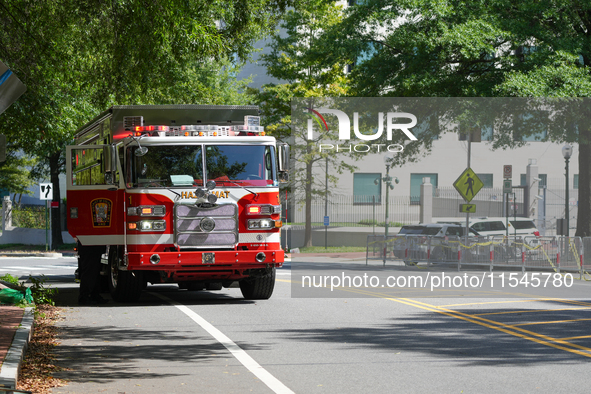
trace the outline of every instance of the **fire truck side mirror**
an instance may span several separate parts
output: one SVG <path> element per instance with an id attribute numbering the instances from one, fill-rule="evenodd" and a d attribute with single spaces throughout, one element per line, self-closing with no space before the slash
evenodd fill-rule
<path id="1" fill-rule="evenodd" d="M 289 145 L 286 144 L 282 144 L 278 146 L 278 168 L 279 172 L 288 172 L 289 168 L 289 158 L 290 160 L 289 153 L 290 155 L 289 149 Z"/>
<path id="2" fill-rule="evenodd" d="M 107 145 L 103 147 L 103 159 L 105 175 L 105 179 L 106 183 L 111 184 L 113 183 L 115 178 L 114 175 L 117 170 L 117 149 L 115 145 Z"/>

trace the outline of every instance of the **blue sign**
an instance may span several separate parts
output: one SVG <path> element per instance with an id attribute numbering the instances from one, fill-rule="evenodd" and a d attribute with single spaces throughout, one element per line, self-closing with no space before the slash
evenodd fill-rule
<path id="1" fill-rule="evenodd" d="M 329 220 L 329 216 L 324 216 L 324 226 L 329 226 L 330 221 Z"/>

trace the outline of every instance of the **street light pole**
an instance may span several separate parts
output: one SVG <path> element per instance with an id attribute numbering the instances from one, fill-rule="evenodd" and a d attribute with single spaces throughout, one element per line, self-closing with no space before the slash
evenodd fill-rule
<path id="1" fill-rule="evenodd" d="M 383 264 L 385 267 L 386 261 L 388 235 L 389 222 L 388 224 L 389 216 L 389 190 L 394 188 L 392 185 L 392 179 L 389 175 L 389 171 L 393 158 L 392 154 L 384 156 L 384 160 L 386 167 L 386 176 L 382 178 L 383 182 L 386 184 L 385 205 L 386 203 L 385 216 L 385 236 L 383 252 Z M 397 177 L 394 177 L 395 183 L 398 183 L 399 181 Z"/>
<path id="2" fill-rule="evenodd" d="M 389 174 L 389 170 L 390 166 L 389 162 L 386 162 L 386 175 L 383 179 L 386 185 L 385 204 L 386 204 L 385 215 L 385 235 L 383 253 L 383 265 L 385 266 L 386 262 L 387 248 L 388 233 L 388 229 L 389 223 L 388 224 L 389 214 L 389 189 L 391 185 Z"/>
<path id="3" fill-rule="evenodd" d="M 572 155 L 573 149 L 571 145 L 567 143 L 562 149 L 562 153 L 565 160 L 566 179 L 565 200 L 565 215 L 566 231 L 566 235 L 568 238 L 570 234 L 569 215 L 569 160 Z"/>

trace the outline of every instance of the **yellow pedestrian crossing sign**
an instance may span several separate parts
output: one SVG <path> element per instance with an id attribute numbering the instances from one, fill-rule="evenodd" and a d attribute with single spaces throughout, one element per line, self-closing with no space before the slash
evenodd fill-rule
<path id="1" fill-rule="evenodd" d="M 460 212 L 465 213 L 475 213 L 476 207 L 476 205 L 474 204 L 460 204 Z"/>
<path id="2" fill-rule="evenodd" d="M 482 181 L 479 179 L 471 168 L 467 168 L 454 183 L 453 185 L 463 198 L 469 203 L 484 185 Z"/>

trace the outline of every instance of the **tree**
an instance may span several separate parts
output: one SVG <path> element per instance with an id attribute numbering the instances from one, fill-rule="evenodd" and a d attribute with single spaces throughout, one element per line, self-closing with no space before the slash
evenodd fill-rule
<path id="1" fill-rule="evenodd" d="M 54 200 L 60 197 L 58 177 L 63 167 L 63 147 L 71 141 L 75 130 L 108 106 L 118 104 L 144 104 L 170 102 L 219 101 L 218 86 L 206 86 L 214 80 L 223 81 L 226 94 L 235 86 L 227 82 L 232 76 L 222 58 L 236 55 L 238 59 L 245 59 L 251 51 L 253 42 L 271 30 L 289 1 L 275 0 L 193 2 L 181 0 L 160 0 L 148 2 L 140 0 L 88 1 L 67 0 L 56 2 L 40 2 L 29 0 L 0 1 L 0 59 L 16 72 L 29 89 L 0 119 L 0 131 L 12 136 L 24 151 L 41 159 L 49 168 L 50 178 L 54 185 Z M 52 227 L 54 244 L 62 242 L 58 208 Z"/>
<path id="2" fill-rule="evenodd" d="M 30 176 L 30 172 L 28 169 L 34 164 L 34 160 L 22 155 L 20 155 L 9 147 L 7 154 L 7 160 L 0 164 L 0 190 L 7 191 L 8 193 L 21 194 L 25 194 L 30 193 L 28 189 L 32 184 L 33 181 Z"/>
<path id="3" fill-rule="evenodd" d="M 475 1 L 399 0 L 368 0 L 347 9 L 347 14 L 341 23 L 334 25 L 324 36 L 327 61 L 352 60 L 364 53 L 373 55 L 352 70 L 352 94 L 363 96 L 434 97 L 589 97 L 591 93 L 591 39 L 588 33 L 591 29 L 591 5 L 581 1 L 529 0 L 517 2 L 510 0 Z M 576 236 L 591 236 L 591 130 L 586 123 L 580 123 L 578 128 L 555 129 L 545 138 L 557 142 L 577 142 L 579 146 L 579 206 Z M 495 147 L 506 148 L 521 144 L 497 129 L 493 143 Z M 422 140 L 425 144 L 432 136 L 426 134 Z"/>
<path id="4" fill-rule="evenodd" d="M 324 30 L 339 22 L 342 15 L 342 9 L 334 1 L 318 0 L 307 0 L 299 3 L 296 8 L 288 11 L 284 16 L 280 25 L 284 32 L 278 32 L 274 34 L 270 45 L 272 50 L 269 54 L 261 56 L 268 74 L 287 83 L 265 85 L 260 92 L 254 92 L 256 103 L 260 105 L 267 129 L 272 135 L 286 140 L 291 137 L 290 142 L 296 171 L 291 174 L 290 189 L 293 195 L 303 194 L 305 207 L 305 246 L 312 246 L 312 226 L 311 204 L 313 196 L 324 196 L 326 187 L 324 180 L 313 177 L 313 169 L 321 163 L 327 165 L 339 174 L 345 171 L 352 171 L 355 167 L 336 155 L 326 152 L 321 152 L 316 148 L 319 141 L 334 138 L 334 131 L 319 135 L 312 140 L 308 140 L 303 137 L 305 125 L 294 127 L 292 135 L 292 111 L 305 109 L 290 104 L 291 99 L 309 97 L 309 107 L 316 107 L 320 97 L 343 96 L 347 94 L 347 79 L 345 73 L 346 64 L 341 62 L 326 63 L 318 55 L 318 39 Z M 337 174 L 327 174 L 329 184 L 336 184 Z"/>

